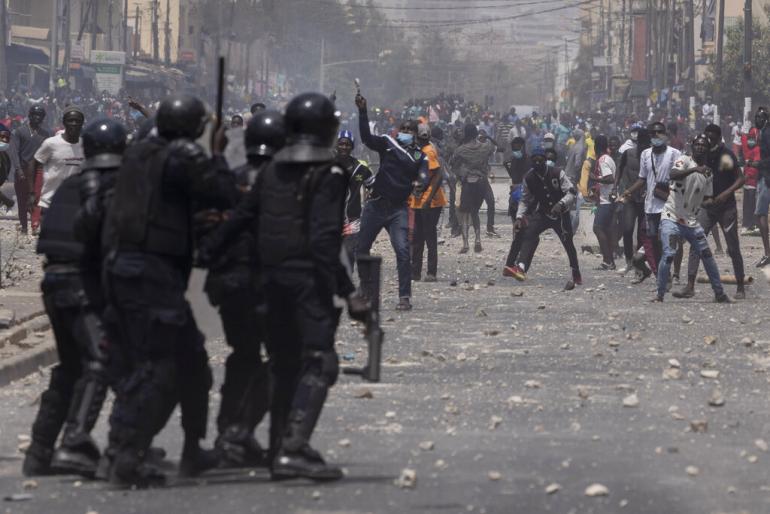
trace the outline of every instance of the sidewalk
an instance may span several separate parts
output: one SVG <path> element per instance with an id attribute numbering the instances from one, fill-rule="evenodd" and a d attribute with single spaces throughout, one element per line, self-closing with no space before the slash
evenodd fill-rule
<path id="1" fill-rule="evenodd" d="M 47 331 L 50 325 L 42 304 L 39 286 L 42 275 L 41 259 L 35 253 L 35 240 L 25 238 L 17 233 L 17 220 L 6 217 L 0 219 L 0 387 L 36 371 L 39 367 L 49 365 L 56 361 L 55 347 Z"/>

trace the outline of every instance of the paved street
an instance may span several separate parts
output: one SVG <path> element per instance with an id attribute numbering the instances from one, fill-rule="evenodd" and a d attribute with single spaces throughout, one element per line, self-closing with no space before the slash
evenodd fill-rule
<path id="1" fill-rule="evenodd" d="M 176 481 L 166 490 L 122 491 L 70 477 L 42 478 L 28 483 L 20 474 L 21 455 L 17 448 L 27 433 L 48 372 L 44 371 L 0 390 L 0 494 L 30 493 L 30 500 L 2 504 L 3 512 L 68 514 L 257 512 L 530 513 L 770 513 L 770 397 L 767 371 L 770 364 L 768 285 L 752 264 L 759 258 L 759 238 L 742 238 L 747 267 L 756 280 L 744 302 L 716 306 L 709 285 L 699 285 L 696 298 L 651 305 L 653 282 L 637 286 L 614 273 L 593 271 L 600 261 L 592 255 L 581 256 L 585 284 L 571 292 L 561 292 L 569 268 L 558 241 L 549 236 L 542 242 L 527 282 L 520 284 L 499 275 L 508 244 L 509 221 L 500 215 L 497 227 L 506 238 L 484 242 L 483 254 L 458 256 L 459 239 L 450 239 L 440 248 L 438 284 L 415 283 L 414 312 L 396 313 L 395 266 L 388 241 L 380 239 L 376 251 L 385 255 L 384 327 L 387 332 L 383 383 L 372 385 L 341 376 L 323 415 L 314 444 L 347 469 L 347 479 L 331 486 L 300 482 L 270 483 L 264 470 L 217 472 L 196 481 Z M 207 335 L 219 386 L 225 350 L 215 318 L 198 294 L 199 276 L 193 294 L 199 318 Z M 338 334 L 340 355 L 349 363 L 362 363 L 364 343 L 357 328 L 345 319 Z M 177 415 L 157 440 L 177 460 L 181 435 Z M 406 468 L 417 476 L 412 488 L 393 483 Z M 588 497 L 585 489 L 594 484 L 605 486 L 607 495 Z M 722 272 L 731 272 L 728 258 L 718 257 Z M 594 244 L 594 238 L 580 234 L 577 244 Z M 709 406 L 715 395 L 722 395 L 724 406 Z M 104 441 L 104 420 L 96 433 Z M 218 405 L 218 393 L 211 394 L 212 407 Z"/>

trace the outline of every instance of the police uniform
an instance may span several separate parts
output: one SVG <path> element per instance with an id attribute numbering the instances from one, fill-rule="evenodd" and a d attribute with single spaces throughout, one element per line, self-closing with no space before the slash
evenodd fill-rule
<path id="1" fill-rule="evenodd" d="M 198 329 L 185 295 L 192 266 L 193 244 L 193 211 L 208 207 L 219 208 L 232 202 L 232 182 L 227 174 L 221 172 L 221 160 L 212 162 L 191 139 L 202 132 L 205 110 L 199 100 L 188 97 L 172 97 L 161 104 L 157 118 L 158 130 L 162 137 L 150 137 L 129 148 L 119 173 L 108 221 L 111 225 L 110 250 L 105 267 L 107 299 L 123 337 L 122 342 L 131 358 L 130 369 L 118 387 L 111 419 L 110 442 L 116 451 L 110 477 L 114 482 L 143 485 L 164 481 L 164 476 L 145 461 L 153 438 L 165 425 L 175 406 L 179 401 L 185 440 L 179 474 L 192 475 L 211 465 L 204 463 L 198 440 L 205 438 L 208 412 L 208 394 L 212 381 L 203 335 Z M 173 109 L 193 109 L 195 122 L 200 117 L 201 127 L 192 127 L 193 134 L 184 132 L 184 124 L 176 131 L 166 128 L 168 117 L 176 116 Z"/>
<path id="2" fill-rule="evenodd" d="M 271 407 L 270 450 L 273 478 L 292 478 L 301 476 L 318 480 L 341 479 L 341 471 L 325 463 L 318 452 L 310 448 L 309 441 L 319 417 L 329 389 L 335 383 L 339 370 L 334 338 L 340 313 L 332 301 L 345 272 L 340 260 L 345 201 L 348 184 L 346 172 L 335 163 L 330 149 L 336 136 L 337 120 L 333 104 L 321 94 L 306 93 L 293 99 L 286 108 L 286 118 L 288 144 L 259 175 L 256 186 L 206 244 L 211 252 L 249 227 L 257 236 L 262 285 L 267 307 L 265 320 L 273 377 L 273 395 Z"/>

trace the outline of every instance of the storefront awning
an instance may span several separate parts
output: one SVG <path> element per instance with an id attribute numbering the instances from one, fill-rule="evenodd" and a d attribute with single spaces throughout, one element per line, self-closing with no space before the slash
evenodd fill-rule
<path id="1" fill-rule="evenodd" d="M 49 57 L 42 49 L 32 46 L 14 43 L 7 47 L 7 54 L 6 56 L 9 63 L 17 65 L 49 65 Z"/>

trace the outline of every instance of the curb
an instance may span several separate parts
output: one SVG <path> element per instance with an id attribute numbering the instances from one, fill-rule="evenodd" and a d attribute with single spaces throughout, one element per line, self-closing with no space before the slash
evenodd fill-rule
<path id="1" fill-rule="evenodd" d="M 0 362 L 0 387 L 6 386 L 13 381 L 18 380 L 37 371 L 40 367 L 44 367 L 55 363 L 58 359 L 54 341 L 52 339 L 41 342 L 33 348 Z M 50 328 L 50 323 L 44 311 L 28 317 L 26 321 L 6 331 L 8 333 L 0 335 L 0 345 L 4 346 L 17 344 L 33 334 L 45 331 Z"/>

